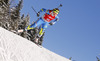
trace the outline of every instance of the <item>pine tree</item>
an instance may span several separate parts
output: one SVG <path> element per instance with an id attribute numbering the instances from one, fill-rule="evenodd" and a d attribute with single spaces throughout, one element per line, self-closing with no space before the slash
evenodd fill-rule
<path id="1" fill-rule="evenodd" d="M 9 0 L 1 0 L 0 3 L 0 26 L 1 26 L 6 29 L 9 27 L 8 23 L 9 19 L 10 19 L 8 15 L 9 15 L 8 10 L 9 12 L 9 3 L 8 5 Z"/>
<path id="2" fill-rule="evenodd" d="M 100 60 L 96 55 L 97 61 L 100 61 Z"/>
<path id="3" fill-rule="evenodd" d="M 11 15 L 10 13 L 11 17 L 11 21 L 12 19 L 11 24 L 12 29 L 11 30 L 17 31 L 18 29 L 18 24 L 20 21 L 20 11 L 22 8 L 22 6 L 23 0 L 19 1 L 19 4 L 16 6 L 11 8 Z"/>

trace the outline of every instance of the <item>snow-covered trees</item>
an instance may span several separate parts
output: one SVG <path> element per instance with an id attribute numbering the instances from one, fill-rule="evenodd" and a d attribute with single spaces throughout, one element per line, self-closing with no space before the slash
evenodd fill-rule
<path id="1" fill-rule="evenodd" d="M 39 31 L 39 29 L 38 29 L 34 30 L 36 29 L 30 31 L 31 33 L 33 31 L 34 34 L 31 34 L 26 32 L 25 31 L 21 33 L 16 32 L 21 29 L 25 29 L 25 27 L 29 25 L 30 19 L 30 17 L 28 13 L 25 17 L 24 14 L 21 16 L 20 15 L 20 10 L 22 9 L 23 5 L 22 6 L 23 0 L 20 0 L 18 4 L 16 6 L 14 5 L 13 7 L 12 2 L 13 1 L 15 0 L 0 0 L 0 26 L 12 32 L 21 36 L 30 40 L 34 42 L 34 38 L 38 37 L 36 35 L 38 32 L 35 31 L 38 30 Z M 43 35 L 40 39 L 39 37 L 39 40 L 43 41 Z M 32 36 L 30 38 L 29 34 Z"/>

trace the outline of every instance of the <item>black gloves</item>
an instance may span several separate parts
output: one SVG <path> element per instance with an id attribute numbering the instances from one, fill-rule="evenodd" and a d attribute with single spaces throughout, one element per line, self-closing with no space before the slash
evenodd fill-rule
<path id="1" fill-rule="evenodd" d="M 40 16 L 40 12 L 38 12 L 37 15 L 38 18 Z"/>
<path id="2" fill-rule="evenodd" d="M 50 22 L 52 23 L 49 23 L 49 25 L 53 25 L 55 23 Z"/>

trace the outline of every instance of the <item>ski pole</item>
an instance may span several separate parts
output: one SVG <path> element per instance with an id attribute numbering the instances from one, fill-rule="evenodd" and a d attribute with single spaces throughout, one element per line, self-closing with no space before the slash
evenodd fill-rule
<path id="1" fill-rule="evenodd" d="M 58 7 L 58 8 L 61 7 L 62 7 L 62 5 L 61 3 Z"/>
<path id="2" fill-rule="evenodd" d="M 32 8 L 37 15 L 37 13 L 36 11 L 33 7 L 33 5 Z"/>

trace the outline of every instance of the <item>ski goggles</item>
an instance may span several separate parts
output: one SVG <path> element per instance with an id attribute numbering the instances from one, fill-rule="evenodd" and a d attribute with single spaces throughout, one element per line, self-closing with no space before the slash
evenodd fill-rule
<path id="1" fill-rule="evenodd" d="M 52 11 L 57 14 L 60 12 L 57 10 Z"/>

